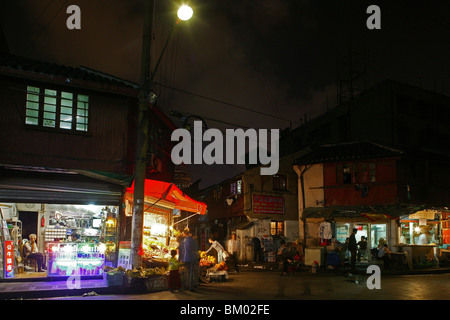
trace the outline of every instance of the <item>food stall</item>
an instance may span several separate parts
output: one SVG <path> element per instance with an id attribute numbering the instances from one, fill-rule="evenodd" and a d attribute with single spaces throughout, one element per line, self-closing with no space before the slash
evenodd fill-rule
<path id="1" fill-rule="evenodd" d="M 417 267 L 434 266 L 437 261 L 437 252 L 440 242 L 439 235 L 440 231 L 439 224 L 439 212 L 435 210 L 423 210 L 400 218 L 399 237 L 398 245 L 396 246 L 400 252 L 406 253 L 409 260 L 410 265 Z"/>
<path id="2" fill-rule="evenodd" d="M 142 254 L 142 258 L 145 266 L 152 268 L 166 266 L 170 255 L 170 250 L 178 248 L 178 244 L 173 226 L 173 211 L 176 209 L 202 215 L 206 214 L 206 204 L 194 200 L 187 196 L 176 186 L 172 183 L 146 179 L 144 189 L 144 220 Z M 134 182 L 131 187 L 127 189 L 125 195 L 126 209 L 125 213 L 128 217 L 132 215 L 132 207 L 134 192 Z"/>

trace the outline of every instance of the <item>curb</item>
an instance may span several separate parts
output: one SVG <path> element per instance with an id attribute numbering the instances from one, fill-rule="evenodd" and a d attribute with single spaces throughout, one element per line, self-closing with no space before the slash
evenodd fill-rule
<path id="1" fill-rule="evenodd" d="M 144 289 L 146 288 L 120 287 L 98 287 L 94 288 L 66 289 L 51 290 L 19 291 L 6 292 L 0 294 L 0 300 L 18 300 L 29 299 L 50 298 L 57 297 L 78 296 L 82 296 L 85 294 L 89 295 L 89 293 L 94 292 L 98 295 L 110 295 L 114 294 L 119 295 L 135 294 L 150 293 Z"/>

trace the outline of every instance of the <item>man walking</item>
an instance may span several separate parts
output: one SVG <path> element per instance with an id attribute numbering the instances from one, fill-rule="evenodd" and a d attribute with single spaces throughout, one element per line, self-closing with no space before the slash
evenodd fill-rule
<path id="1" fill-rule="evenodd" d="M 236 238 L 236 234 L 232 234 L 230 239 L 228 240 L 227 245 L 227 251 L 230 255 L 230 257 L 233 263 L 234 268 L 236 273 L 239 273 L 238 264 L 238 258 L 240 251 L 240 244 L 238 240 Z"/>

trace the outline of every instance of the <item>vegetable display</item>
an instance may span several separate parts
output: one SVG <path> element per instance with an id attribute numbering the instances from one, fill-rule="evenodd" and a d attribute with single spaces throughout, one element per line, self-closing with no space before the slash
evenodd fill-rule
<path id="1" fill-rule="evenodd" d="M 112 273 L 116 273 L 120 272 L 125 274 L 127 277 L 132 278 L 147 278 L 151 276 L 158 275 L 163 275 L 167 274 L 167 268 L 160 267 L 152 268 L 142 268 L 142 267 L 131 269 L 133 270 L 127 269 L 125 269 L 122 267 L 113 268 L 111 267 L 106 266 L 103 268 L 105 272 Z"/>

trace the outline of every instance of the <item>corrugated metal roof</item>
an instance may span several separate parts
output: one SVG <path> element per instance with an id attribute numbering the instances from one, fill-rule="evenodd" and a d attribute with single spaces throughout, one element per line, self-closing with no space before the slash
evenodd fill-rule
<path id="1" fill-rule="evenodd" d="M 0 54 L 0 67 L 9 68 L 14 70 L 18 70 L 45 75 L 62 77 L 69 81 L 73 79 L 81 80 L 100 84 L 118 86 L 127 88 L 138 89 L 139 85 L 135 83 L 86 67 L 81 66 L 77 67 L 72 67 L 49 62 L 45 62 L 29 58 L 8 54 Z"/>
<path id="2" fill-rule="evenodd" d="M 316 148 L 304 156 L 299 158 L 295 162 L 295 164 L 312 164 L 345 161 L 355 161 L 369 159 L 396 157 L 401 156 L 404 152 L 392 148 L 371 142 L 351 142 L 347 143 L 344 143 L 328 145 L 323 145 Z"/>

